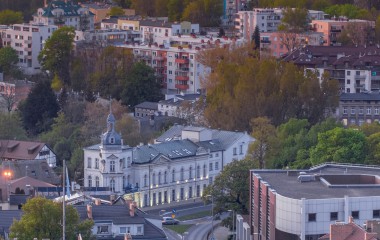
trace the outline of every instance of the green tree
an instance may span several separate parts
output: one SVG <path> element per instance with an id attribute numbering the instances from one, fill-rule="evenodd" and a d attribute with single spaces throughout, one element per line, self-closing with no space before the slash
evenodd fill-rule
<path id="1" fill-rule="evenodd" d="M 23 16 L 21 12 L 11 11 L 13 10 L 5 9 L 7 10 L 0 11 L 0 25 L 9 25 L 13 24 L 22 23 L 23 21 Z"/>
<path id="2" fill-rule="evenodd" d="M 40 81 L 35 84 L 28 96 L 24 101 L 19 104 L 19 108 L 23 124 L 28 133 L 34 135 L 49 130 L 54 118 L 56 117 L 59 110 L 59 107 L 55 93 L 51 90 L 50 82 L 46 81 Z"/>
<path id="3" fill-rule="evenodd" d="M 133 65 L 130 73 L 127 77 L 125 87 L 122 93 L 121 99 L 123 104 L 127 106 L 131 106 L 132 107 L 142 102 L 147 101 L 152 101 L 154 102 L 160 100 L 162 97 L 160 84 L 158 83 L 153 69 L 142 62 L 138 62 Z"/>
<path id="4" fill-rule="evenodd" d="M 16 65 L 18 62 L 18 57 L 17 53 L 13 48 L 9 47 L 3 47 L 5 48 L 0 48 L 0 72 L 2 72 L 6 75 L 12 75 L 12 73 L 14 73 L 16 69 Z"/>
<path id="5" fill-rule="evenodd" d="M 238 213 L 245 214 L 249 213 L 249 170 L 258 166 L 250 159 L 247 158 L 239 161 L 234 161 L 224 167 L 223 171 L 217 176 L 215 178 L 214 182 L 206 188 L 203 195 L 204 200 L 211 200 L 207 199 L 207 195 L 211 195 L 213 197 L 214 207 L 214 212 L 221 212 L 229 210 L 233 210 Z"/>
<path id="6" fill-rule="evenodd" d="M 53 77 L 56 74 L 64 86 L 70 86 L 70 64 L 72 57 L 73 44 L 75 35 L 75 29 L 72 27 L 64 26 L 53 32 L 52 36 L 47 40 L 42 50 L 38 56 L 38 60 L 40 61 L 41 65 L 44 70 L 48 70 Z"/>
<path id="7" fill-rule="evenodd" d="M 260 169 L 266 168 L 266 155 L 269 150 L 271 146 L 270 142 L 272 138 L 274 138 L 276 131 L 275 127 L 271 124 L 269 119 L 265 117 L 260 117 L 251 120 L 252 132 L 252 136 L 256 140 L 249 146 L 249 151 L 253 158 L 253 160 L 257 161 Z"/>
<path id="8" fill-rule="evenodd" d="M 255 49 L 260 49 L 260 31 L 258 25 L 256 25 L 254 32 L 252 36 L 252 39 L 255 45 L 254 44 Z"/>
<path id="9" fill-rule="evenodd" d="M 310 160 L 312 165 L 314 165 L 326 162 L 333 162 L 356 163 L 360 164 L 365 162 L 366 157 L 367 147 L 365 135 L 360 131 L 353 129 L 336 128 L 323 133 L 318 134 L 318 142 L 316 146 L 311 150 L 310 155 Z"/>
<path id="10" fill-rule="evenodd" d="M 113 2 L 114 2 L 119 6 L 122 8 L 130 8 L 131 6 L 131 0 L 113 0 Z"/>
<path id="11" fill-rule="evenodd" d="M 26 140 L 27 138 L 26 133 L 22 126 L 22 123 L 18 114 L 14 113 L 7 114 L 3 113 L 0 113 L 0 139 L 21 140 Z"/>
<path id="12" fill-rule="evenodd" d="M 168 15 L 169 21 L 179 21 L 181 20 L 181 16 L 183 11 L 185 7 L 184 2 L 183 0 L 169 0 L 168 5 L 167 3 Z"/>
<path id="13" fill-rule="evenodd" d="M 185 8 L 183 12 L 181 20 L 184 20 L 192 22 L 196 22 L 205 27 L 215 27 L 220 25 L 220 19 L 223 14 L 223 2 L 219 0 L 196 0 L 190 2 Z"/>
<path id="14" fill-rule="evenodd" d="M 50 200 L 40 197 L 29 199 L 22 209 L 24 214 L 19 221 L 14 221 L 10 229 L 10 235 L 12 239 L 15 238 L 22 240 L 27 240 L 35 238 L 42 239 L 60 239 L 62 235 L 62 228 L 60 224 L 62 221 L 62 207 L 60 203 L 56 203 Z M 80 222 L 79 215 L 75 208 L 71 206 L 66 206 L 66 235 L 67 239 L 76 239 L 78 234 L 80 233 L 87 236 L 93 225 L 93 220 L 85 220 L 84 222 Z"/>
<path id="15" fill-rule="evenodd" d="M 361 13 L 359 8 L 351 4 L 336 4 L 338 5 L 333 5 L 325 9 L 325 12 L 331 16 L 337 16 L 335 17 L 341 16 L 345 16 L 349 18 L 350 19 L 354 19 L 359 17 Z"/>
<path id="16" fill-rule="evenodd" d="M 121 16 L 125 15 L 123 8 L 119 7 L 112 7 L 108 15 L 113 16 Z"/>
<path id="17" fill-rule="evenodd" d="M 375 31 L 375 37 L 376 35 L 375 40 L 378 45 L 380 42 L 380 15 L 379 15 L 376 20 Z"/>

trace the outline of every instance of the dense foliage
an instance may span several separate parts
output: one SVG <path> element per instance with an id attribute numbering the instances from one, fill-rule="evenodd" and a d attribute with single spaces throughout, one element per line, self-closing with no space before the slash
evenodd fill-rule
<path id="1" fill-rule="evenodd" d="M 230 130 L 250 130 L 249 119 L 267 116 L 276 127 L 292 118 L 308 119 L 310 123 L 314 124 L 326 118 L 326 112 L 333 112 L 338 105 L 338 83 L 327 76 L 323 77 L 321 85 L 316 75 L 310 72 L 306 74 L 296 66 L 290 63 L 280 62 L 273 59 L 259 59 L 251 46 L 247 45 L 243 47 L 221 48 L 203 52 L 199 60 L 213 69 L 209 76 L 205 85 L 207 90 L 207 106 L 205 112 L 205 116 L 212 127 Z"/>
<path id="2" fill-rule="evenodd" d="M 23 16 L 21 12 L 17 12 L 10 10 L 2 10 L 4 11 L 0 11 L 0 25 L 8 25 L 12 24 L 21 23 L 23 22 Z"/>
<path id="3" fill-rule="evenodd" d="M 60 239 L 62 236 L 62 228 L 60 223 L 62 223 L 62 205 L 41 197 L 36 197 L 27 201 L 27 203 L 22 207 L 23 215 L 19 221 L 14 221 L 10 229 L 10 235 L 12 239 L 16 238 L 20 240 L 27 240 L 35 238 L 40 239 Z M 78 234 L 80 233 L 84 239 L 90 239 L 92 234 L 91 229 L 94 224 L 92 220 L 87 220 L 80 222 L 79 214 L 75 208 L 71 206 L 66 206 L 66 235 L 67 239 L 76 239 Z"/>

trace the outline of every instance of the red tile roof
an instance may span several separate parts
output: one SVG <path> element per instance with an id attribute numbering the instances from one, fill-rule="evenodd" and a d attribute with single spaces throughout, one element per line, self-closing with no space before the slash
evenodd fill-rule
<path id="1" fill-rule="evenodd" d="M 0 140 L 0 159 L 21 159 L 26 160 L 35 159 L 39 153 L 42 148 L 46 145 L 45 143 L 37 142 L 22 141 L 10 140 Z"/>

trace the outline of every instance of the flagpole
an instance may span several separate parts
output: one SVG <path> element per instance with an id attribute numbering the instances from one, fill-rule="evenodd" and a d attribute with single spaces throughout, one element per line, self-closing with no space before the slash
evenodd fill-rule
<path id="1" fill-rule="evenodd" d="M 66 218 L 65 213 L 65 194 L 66 196 L 65 187 L 65 180 L 66 176 L 65 171 L 66 167 L 65 160 L 63 160 L 63 175 L 62 173 L 63 177 L 63 205 L 62 203 L 63 209 L 63 218 L 62 223 L 63 221 L 62 228 L 62 239 L 65 240 L 66 240 L 65 235 L 66 226 L 65 222 Z"/>

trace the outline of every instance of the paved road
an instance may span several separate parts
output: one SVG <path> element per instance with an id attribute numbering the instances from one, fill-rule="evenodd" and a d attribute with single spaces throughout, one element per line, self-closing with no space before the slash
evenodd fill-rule
<path id="1" fill-rule="evenodd" d="M 194 202 L 196 203 L 191 203 L 184 205 L 175 206 L 167 205 L 163 205 L 162 207 L 158 207 L 150 210 L 147 210 L 143 209 L 146 213 L 154 215 L 159 215 L 160 212 L 162 215 L 166 215 L 171 214 L 173 209 L 177 210 L 176 211 L 176 217 L 181 216 L 183 216 L 200 212 L 208 210 L 211 210 L 211 205 L 206 205 L 205 206 L 203 202 Z M 160 211 L 162 210 L 166 210 L 166 212 Z"/>

